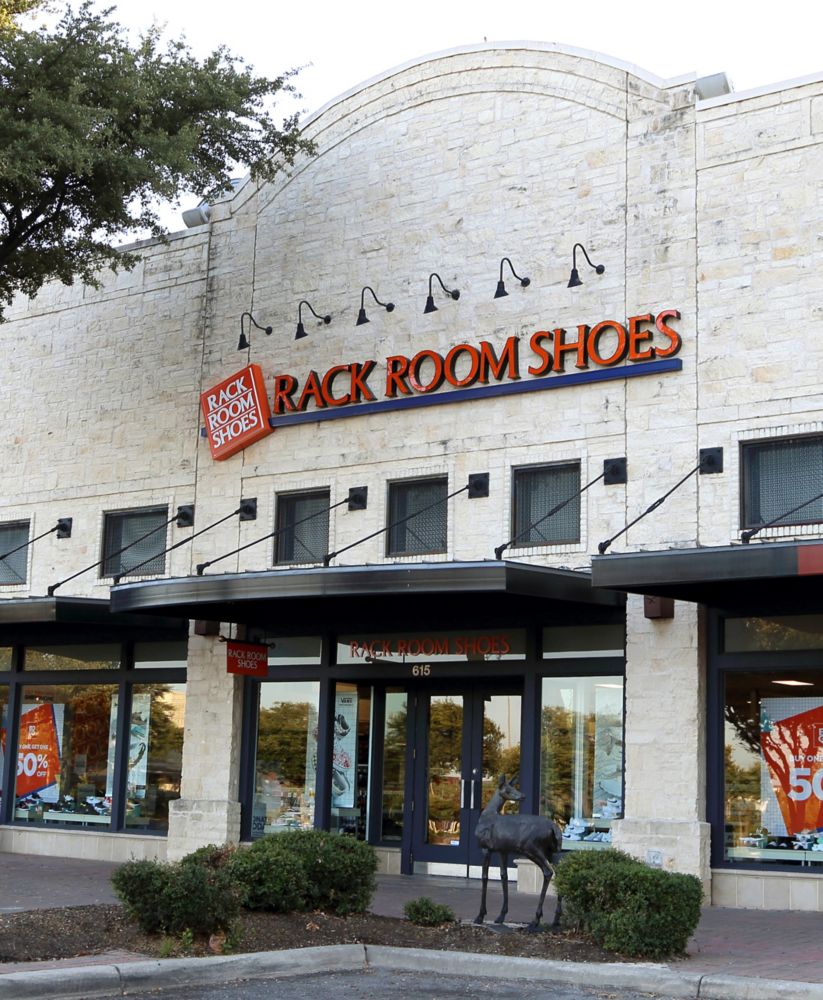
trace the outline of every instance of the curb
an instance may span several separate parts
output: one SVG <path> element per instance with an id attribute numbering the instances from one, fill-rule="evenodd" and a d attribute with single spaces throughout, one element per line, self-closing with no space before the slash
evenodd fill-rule
<path id="1" fill-rule="evenodd" d="M 213 957 L 138 961 L 129 963 L 0 974 L 0 1000 L 86 1000 L 152 990 L 258 978 L 296 976 L 327 972 L 360 971 L 370 967 L 402 971 L 418 971 L 422 968 L 445 975 L 468 975 L 493 979 L 519 978 L 597 988 L 627 989 L 660 994 L 680 1000 L 823 1000 L 823 984 L 677 972 L 664 965 L 621 963 L 581 963 L 469 953 L 352 944 Z"/>
<path id="2" fill-rule="evenodd" d="M 583 963 L 458 952 L 435 951 L 367 945 L 365 947 L 368 966 L 399 970 L 417 971 L 421 968 L 445 973 L 503 979 L 521 978 L 533 981 L 546 981 L 592 987 L 607 987 L 659 993 L 672 998 L 694 998 L 698 996 L 701 978 L 700 974 L 682 974 L 672 971 L 663 965 L 618 963 Z"/>

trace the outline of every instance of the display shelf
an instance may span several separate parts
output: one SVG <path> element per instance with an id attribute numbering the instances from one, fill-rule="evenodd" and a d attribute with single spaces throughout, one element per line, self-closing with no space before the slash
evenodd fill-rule
<path id="1" fill-rule="evenodd" d="M 30 810 L 17 808 L 15 812 L 15 819 L 31 820 L 35 822 L 60 823 L 65 823 L 83 825 L 102 825 L 111 826 L 111 816 L 61 812 L 56 810 L 44 810 L 41 816 L 32 816 Z"/>
<path id="2" fill-rule="evenodd" d="M 823 852 L 816 851 L 775 848 L 759 848 L 746 846 L 726 848 L 728 860 L 777 861 L 799 862 L 802 866 L 818 865 L 823 864 Z"/>

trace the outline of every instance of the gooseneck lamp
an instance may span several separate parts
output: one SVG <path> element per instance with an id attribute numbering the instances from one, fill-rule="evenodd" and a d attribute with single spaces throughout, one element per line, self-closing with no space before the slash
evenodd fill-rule
<path id="1" fill-rule="evenodd" d="M 520 283 L 521 286 L 525 288 L 530 284 L 530 278 L 517 275 L 509 258 L 504 256 L 500 262 L 499 278 L 494 296 L 494 298 L 499 298 L 508 296 L 503 279 L 503 265 L 507 263 L 512 274 Z"/>
<path id="2" fill-rule="evenodd" d="M 601 264 L 596 265 L 592 263 L 584 246 L 580 243 L 576 243 L 573 248 L 573 265 L 567 287 L 571 288 L 580 286 L 583 282 L 580 278 L 576 263 L 576 252 L 579 247 L 589 265 L 593 268 L 598 275 L 603 274 L 605 270 L 605 266 Z"/>
<path id="3" fill-rule="evenodd" d="M 320 316 L 314 309 L 309 302 L 305 300 L 301 300 L 298 307 L 298 322 L 295 336 L 295 340 L 304 338 L 308 336 L 305 330 L 302 320 L 302 307 L 305 305 L 316 319 L 317 319 L 323 324 L 327 325 L 331 323 L 331 315 Z"/>
<path id="4" fill-rule="evenodd" d="M 237 349 L 240 350 L 246 350 L 250 348 L 250 342 L 245 332 L 244 325 L 244 319 L 248 318 L 250 322 L 257 328 L 263 330 L 267 336 L 272 334 L 272 326 L 261 326 L 254 318 L 250 312 L 243 312 L 240 318 L 241 332 Z"/>
<path id="5" fill-rule="evenodd" d="M 429 276 L 428 285 L 428 295 L 424 309 L 424 315 L 438 310 L 434 302 L 432 288 L 432 279 L 436 278 L 444 292 L 454 300 L 460 299 L 460 292 L 456 289 L 451 290 L 447 288 L 440 277 L 438 273 L 433 273 Z"/>
<path id="6" fill-rule="evenodd" d="M 393 311 L 395 307 L 394 303 L 390 302 L 381 302 L 377 297 L 373 289 L 369 286 L 364 286 L 361 292 L 361 299 L 360 308 L 356 322 L 356 327 L 371 322 L 366 315 L 364 304 L 364 296 L 366 291 L 370 292 L 376 304 L 384 308 L 389 313 Z"/>

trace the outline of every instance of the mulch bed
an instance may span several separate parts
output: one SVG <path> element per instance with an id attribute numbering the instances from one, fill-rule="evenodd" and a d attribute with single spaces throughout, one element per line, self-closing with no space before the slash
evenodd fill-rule
<path id="1" fill-rule="evenodd" d="M 317 912 L 285 914 L 245 912 L 226 950 L 241 952 L 289 949 L 324 945 L 356 943 L 484 953 L 547 959 L 591 962 L 620 961 L 620 957 L 567 934 L 553 934 L 546 930 L 531 934 L 522 929 L 498 929 L 494 925 L 448 924 L 437 927 L 420 927 L 402 919 L 365 914 L 342 918 Z M 220 940 L 197 940 L 187 945 L 176 939 L 144 934 L 120 905 L 94 905 L 38 910 L 0 915 L 0 963 L 62 959 L 113 951 L 130 951 L 152 957 L 175 957 L 183 955 L 205 955 L 222 951 Z"/>

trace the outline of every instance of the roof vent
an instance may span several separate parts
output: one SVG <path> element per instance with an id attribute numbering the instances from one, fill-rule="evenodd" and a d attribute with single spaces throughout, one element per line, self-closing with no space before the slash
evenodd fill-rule
<path id="1" fill-rule="evenodd" d="M 203 201 L 195 208 L 186 210 L 182 214 L 182 218 L 184 223 L 187 228 L 192 228 L 198 226 L 208 224 L 210 217 L 210 207 L 208 203 Z"/>
<path id="2" fill-rule="evenodd" d="M 733 88 L 726 74 L 722 72 L 698 78 L 695 83 L 695 91 L 698 98 L 702 100 L 718 97 L 731 93 Z"/>
<path id="3" fill-rule="evenodd" d="M 187 228 L 191 228 L 207 224 L 210 220 L 211 211 L 212 205 L 204 199 L 198 204 L 196 208 L 186 210 L 182 214 L 182 218 L 184 223 Z M 224 195 L 216 197 L 215 201 L 221 201 L 230 199 L 247 178 L 244 177 L 230 178 L 230 188 Z"/>

